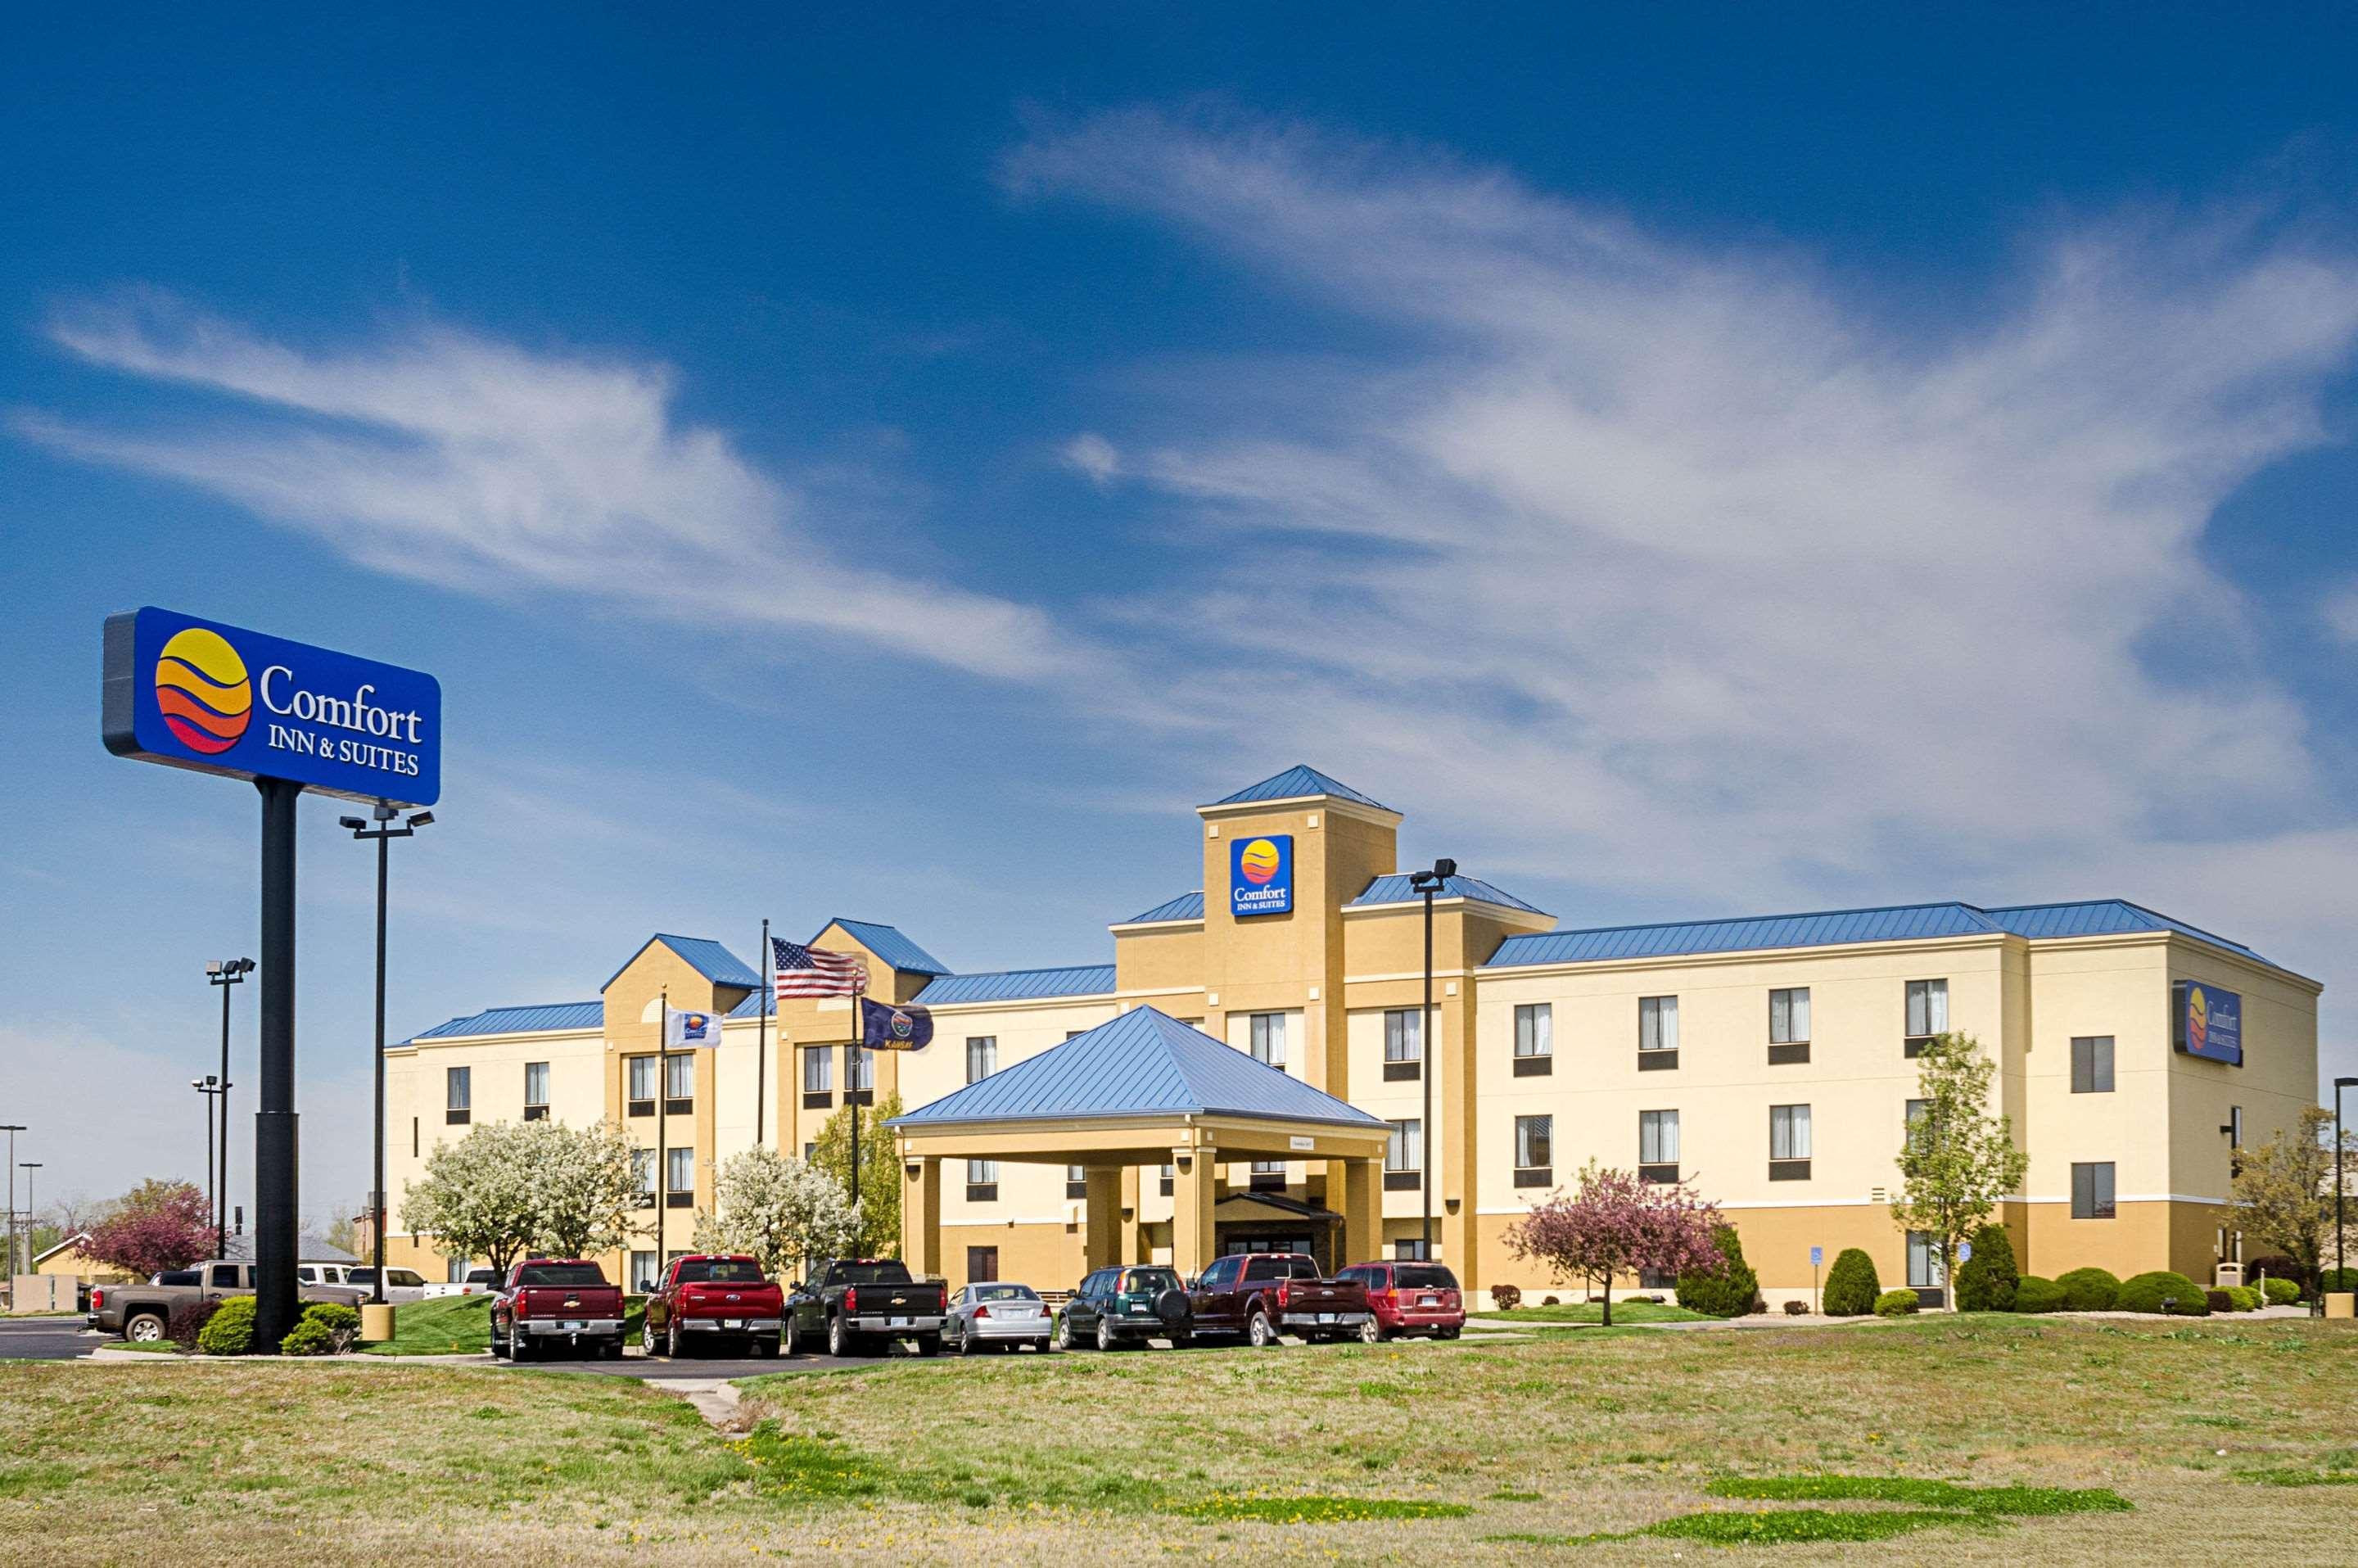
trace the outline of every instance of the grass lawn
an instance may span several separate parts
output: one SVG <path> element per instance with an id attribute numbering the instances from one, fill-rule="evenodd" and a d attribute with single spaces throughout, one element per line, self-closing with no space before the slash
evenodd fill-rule
<path id="1" fill-rule="evenodd" d="M 362 1347 L 365 1354 L 392 1357 L 486 1353 L 489 1348 L 490 1295 L 474 1295 L 437 1298 L 395 1308 L 395 1338 Z M 644 1298 L 633 1297 L 626 1302 L 625 1339 L 634 1341 L 639 1334 Z"/>
<path id="2" fill-rule="evenodd" d="M 1595 1324 L 1602 1323 L 1603 1303 L 1583 1303 L 1521 1307 L 1472 1314 L 1484 1321 L 1542 1323 Z M 1614 1303 L 1614 1325 L 1669 1322 L 1708 1321 L 1710 1316 L 1672 1304 L 1634 1301 Z"/>
<path id="3" fill-rule="evenodd" d="M 366 1358 L 308 1366 L 231 1362 L 0 1363 L 11 1441 L 0 1449 L 0 1531 L 27 1561 L 364 1561 L 438 1552 L 455 1541 L 525 1542 L 532 1561 L 882 1557 L 915 1563 L 1194 1559 L 1651 1563 L 1708 1549 L 1714 1563 L 1916 1561 L 1996 1563 L 2197 1557 L 2288 1564 L 2352 1562 L 2358 1458 L 2358 1330 L 2306 1321 L 2155 1323 L 1966 1316 L 1901 1323 L 1865 1334 L 1802 1330 L 1675 1335 L 1617 1328 L 1526 1341 L 881 1361 L 850 1375 L 771 1375 L 747 1383 L 748 1436 L 714 1433 L 682 1402 L 625 1378 L 421 1367 Z"/>

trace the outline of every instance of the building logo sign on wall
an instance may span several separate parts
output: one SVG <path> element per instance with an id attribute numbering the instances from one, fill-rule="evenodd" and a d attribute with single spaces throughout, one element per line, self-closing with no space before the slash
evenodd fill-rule
<path id="1" fill-rule="evenodd" d="M 1290 913 L 1293 907 L 1293 837 L 1287 834 L 1238 838 L 1231 841 L 1231 916 L 1246 917 Z"/>
<path id="2" fill-rule="evenodd" d="M 2173 1033 L 2176 1049 L 2187 1054 L 2239 1066 L 2244 1064 L 2240 1025 L 2242 999 L 2239 994 L 2203 983 L 2188 981 L 2173 986 Z"/>
<path id="3" fill-rule="evenodd" d="M 103 739 L 114 754 L 242 779 L 285 779 L 312 792 L 408 807 L 431 806 L 438 797 L 441 699 L 439 683 L 428 675 L 151 607 L 107 619 L 103 638 Z"/>

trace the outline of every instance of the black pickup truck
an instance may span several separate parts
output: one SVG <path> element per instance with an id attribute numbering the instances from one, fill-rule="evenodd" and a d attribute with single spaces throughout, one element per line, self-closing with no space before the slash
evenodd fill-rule
<path id="1" fill-rule="evenodd" d="M 824 1341 L 827 1353 L 838 1357 L 877 1354 L 894 1339 L 909 1339 L 920 1357 L 938 1355 L 947 1312 L 946 1286 L 939 1281 L 916 1281 L 898 1260 L 835 1260 L 817 1264 L 808 1280 L 791 1286 L 786 1296 L 782 1354 L 791 1356 Z"/>

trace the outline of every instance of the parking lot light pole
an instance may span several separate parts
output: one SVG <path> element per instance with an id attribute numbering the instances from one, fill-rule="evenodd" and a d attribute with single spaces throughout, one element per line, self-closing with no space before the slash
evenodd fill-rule
<path id="1" fill-rule="evenodd" d="M 206 1167 L 213 1208 L 218 1213 L 219 1188 L 216 1181 L 213 1099 L 220 1092 L 220 1081 L 215 1075 L 207 1075 L 201 1078 L 190 1080 L 190 1087 L 204 1097 L 203 1106 L 207 1146 Z"/>
<path id="2" fill-rule="evenodd" d="M 373 1304 L 385 1303 L 384 1260 L 384 1075 L 388 848 L 390 839 L 409 837 L 434 820 L 431 812 L 413 813 L 403 826 L 393 826 L 398 813 L 394 806 L 380 802 L 371 809 L 375 827 L 361 817 L 348 816 L 338 819 L 360 841 L 374 840 L 376 847 L 373 1170 L 371 1206 L 374 1276 L 371 1298 Z"/>
<path id="3" fill-rule="evenodd" d="M 37 1207 L 34 1195 L 34 1179 L 30 1173 L 42 1168 L 42 1162 L 21 1162 L 20 1167 L 27 1172 L 26 1182 L 25 1266 L 28 1273 L 33 1258 L 33 1245 L 37 1224 Z"/>
<path id="4" fill-rule="evenodd" d="M 215 1258 L 226 1256 L 227 1217 L 229 1199 L 229 1115 L 231 1005 L 231 987 L 242 982 L 256 965 L 250 957 L 207 962 L 208 983 L 222 989 L 221 1061 L 219 1076 L 220 1161 L 214 1210 L 216 1236 Z"/>
<path id="5" fill-rule="evenodd" d="M 6 1272 L 11 1308 L 14 1304 L 14 1281 L 16 1272 L 16 1231 L 15 1196 L 15 1134 L 27 1130 L 24 1124 L 8 1124 L 0 1128 L 8 1134 L 8 1151 L 6 1235 Z"/>
<path id="6" fill-rule="evenodd" d="M 1419 1017 L 1419 1076 L 1422 1082 L 1422 1105 L 1418 1151 L 1422 1211 L 1421 1246 L 1422 1261 L 1431 1261 L 1433 1256 L 1431 1153 L 1433 1147 L 1433 1083 L 1434 1058 L 1433 1048 L 1433 900 L 1457 869 L 1454 860 L 1437 859 L 1432 870 L 1411 873 L 1411 887 L 1422 894 L 1423 905 L 1423 948 L 1422 1003 Z"/>

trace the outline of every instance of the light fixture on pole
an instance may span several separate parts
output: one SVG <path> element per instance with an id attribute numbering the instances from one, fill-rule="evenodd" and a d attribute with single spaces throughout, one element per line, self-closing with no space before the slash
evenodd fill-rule
<path id="1" fill-rule="evenodd" d="M 373 1281 L 370 1300 L 374 1304 L 384 1304 L 384 1078 L 387 899 L 390 839 L 408 837 L 435 819 L 429 811 L 410 814 L 404 826 L 392 826 L 398 813 L 393 806 L 380 802 L 371 809 L 375 827 L 357 816 L 341 817 L 338 824 L 351 831 L 356 839 L 376 844 L 375 994 L 373 1072 L 374 1092 L 373 1184 L 370 1196 Z"/>
<path id="2" fill-rule="evenodd" d="M 219 1076 L 219 1113 L 220 1122 L 219 1167 L 214 1210 L 217 1258 L 226 1256 L 227 1208 L 229 1198 L 229 1091 L 232 1086 L 230 1076 L 231 988 L 240 983 L 255 968 L 255 961 L 249 957 L 208 961 L 206 968 L 210 984 L 221 989 L 222 999 L 221 1060 Z"/>
<path id="3" fill-rule="evenodd" d="M 190 1079 L 190 1087 L 205 1098 L 203 1104 L 207 1147 L 206 1166 L 210 1196 L 214 1212 L 218 1214 L 219 1190 L 216 1180 L 213 1098 L 222 1092 L 219 1077 L 215 1075 L 206 1075 L 201 1078 Z"/>
<path id="4" fill-rule="evenodd" d="M 1421 1243 L 1422 1261 L 1433 1259 L 1433 1186 L 1431 1168 L 1433 1054 L 1429 1044 L 1433 1035 L 1433 900 L 1456 872 L 1456 861 L 1446 858 L 1437 860 L 1431 870 L 1411 873 L 1411 886 L 1422 896 L 1424 957 L 1422 983 L 1422 1004 L 1419 1016 L 1419 1065 L 1422 1096 L 1418 1152 L 1422 1212 Z"/>
<path id="5" fill-rule="evenodd" d="M 8 1162 L 7 1183 L 8 1205 L 6 1217 L 6 1265 L 5 1271 L 9 1295 L 9 1305 L 14 1308 L 14 1281 L 17 1273 L 16 1233 L 15 1196 L 15 1134 L 27 1130 L 24 1124 L 8 1124 L 0 1128 L 8 1134 Z"/>
<path id="6" fill-rule="evenodd" d="M 2335 1184 L 2336 1269 L 2343 1291 L 2351 1288 L 2347 1273 L 2344 1199 L 2346 1185 L 2344 1164 L 2345 1139 L 2342 1119 L 2342 1094 L 2345 1089 L 2358 1088 L 2358 1076 L 2341 1076 L 2334 1079 L 2335 1099 Z"/>

